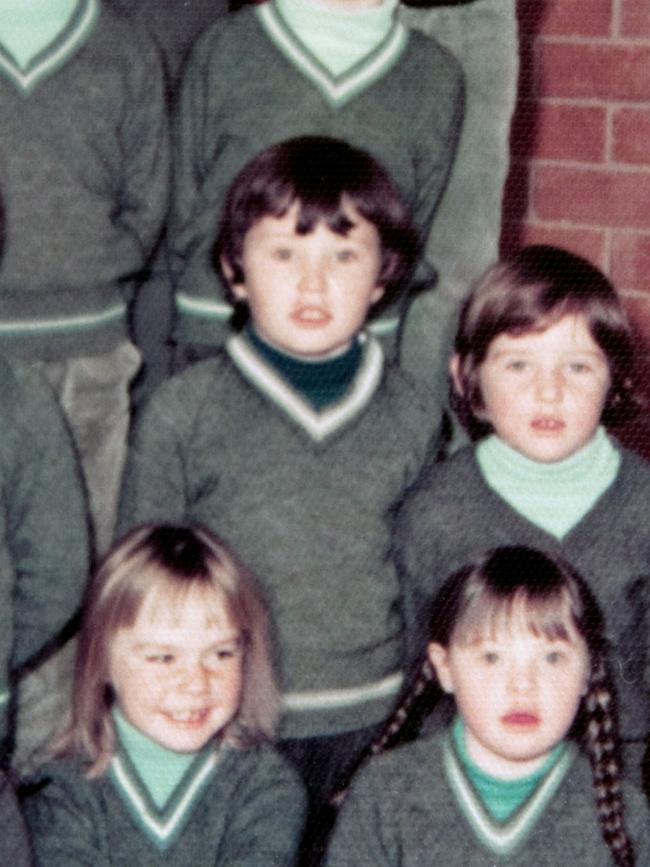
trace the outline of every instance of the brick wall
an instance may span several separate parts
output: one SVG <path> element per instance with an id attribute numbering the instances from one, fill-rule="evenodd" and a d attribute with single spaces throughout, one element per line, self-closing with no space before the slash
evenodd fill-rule
<path id="1" fill-rule="evenodd" d="M 562 245 L 593 260 L 614 280 L 646 344 L 650 348 L 650 0 L 517 0 L 521 39 L 520 97 L 512 129 L 512 163 L 504 204 L 503 249 L 524 243 L 548 242 Z"/>

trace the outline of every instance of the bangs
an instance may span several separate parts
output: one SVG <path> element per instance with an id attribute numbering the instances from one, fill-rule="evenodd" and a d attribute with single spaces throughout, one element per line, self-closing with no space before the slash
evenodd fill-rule
<path id="1" fill-rule="evenodd" d="M 453 642 L 466 645 L 497 639 L 499 635 L 517 628 L 526 630 L 536 637 L 554 641 L 574 642 L 580 638 L 582 631 L 568 591 L 564 587 L 547 594 L 531 594 L 521 587 L 511 596 L 497 596 L 488 588 L 482 585 L 470 598 L 460 615 L 451 637 Z"/>

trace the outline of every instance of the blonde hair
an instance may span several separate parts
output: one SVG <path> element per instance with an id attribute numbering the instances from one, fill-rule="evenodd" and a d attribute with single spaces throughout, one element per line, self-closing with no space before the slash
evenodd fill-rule
<path id="1" fill-rule="evenodd" d="M 244 747 L 272 737 L 278 716 L 279 697 L 274 677 L 267 611 L 255 579 L 224 543 L 204 528 L 166 525 L 144 525 L 134 530 L 117 542 L 100 565 L 90 584 L 85 604 L 77 651 L 71 721 L 54 746 L 57 755 L 76 755 L 89 763 L 88 777 L 102 774 L 115 751 L 115 731 L 111 713 L 114 696 L 109 680 L 109 647 L 117 631 L 134 625 L 145 599 L 154 590 L 166 589 L 182 596 L 194 587 L 214 592 L 225 607 L 227 615 L 243 640 L 242 694 L 238 712 L 222 731 L 222 737 L 238 747 Z"/>

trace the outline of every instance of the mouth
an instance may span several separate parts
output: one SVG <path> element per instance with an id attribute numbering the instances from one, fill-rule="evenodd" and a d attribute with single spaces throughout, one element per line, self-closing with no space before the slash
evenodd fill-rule
<path id="1" fill-rule="evenodd" d="M 554 417 L 541 416 L 533 419 L 530 426 L 536 431 L 542 433 L 548 433 L 553 434 L 560 433 L 565 429 L 566 425 L 564 421 L 558 418 Z"/>
<path id="2" fill-rule="evenodd" d="M 163 716 L 174 725 L 193 727 L 198 727 L 203 725 L 208 719 L 211 712 L 211 708 L 203 708 L 198 710 L 170 711 L 164 711 Z"/>
<path id="3" fill-rule="evenodd" d="M 303 327 L 321 327 L 328 324 L 332 318 L 331 314 L 326 309 L 316 306 L 302 306 L 295 309 L 291 314 L 291 319 L 297 324 Z"/>
<path id="4" fill-rule="evenodd" d="M 531 729 L 537 727 L 540 723 L 540 719 L 535 713 L 524 711 L 513 711 L 501 716 L 501 722 L 507 727 L 523 729 Z"/>

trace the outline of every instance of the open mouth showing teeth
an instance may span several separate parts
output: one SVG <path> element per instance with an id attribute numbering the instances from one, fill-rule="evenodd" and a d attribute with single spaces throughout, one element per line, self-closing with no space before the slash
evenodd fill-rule
<path id="1" fill-rule="evenodd" d="M 564 427 L 564 422 L 558 419 L 548 418 L 541 418 L 533 420 L 532 424 L 533 428 L 537 430 L 553 432 L 561 431 Z"/>
<path id="2" fill-rule="evenodd" d="M 181 723 L 195 723 L 202 722 L 207 716 L 209 710 L 206 709 L 196 711 L 168 712 L 165 714 L 172 722 Z"/>
<path id="3" fill-rule="evenodd" d="M 331 317 L 328 313 L 320 308 L 310 307 L 305 308 L 300 308 L 293 312 L 292 317 L 295 321 L 303 323 L 309 323 L 320 324 L 329 321 Z"/>

